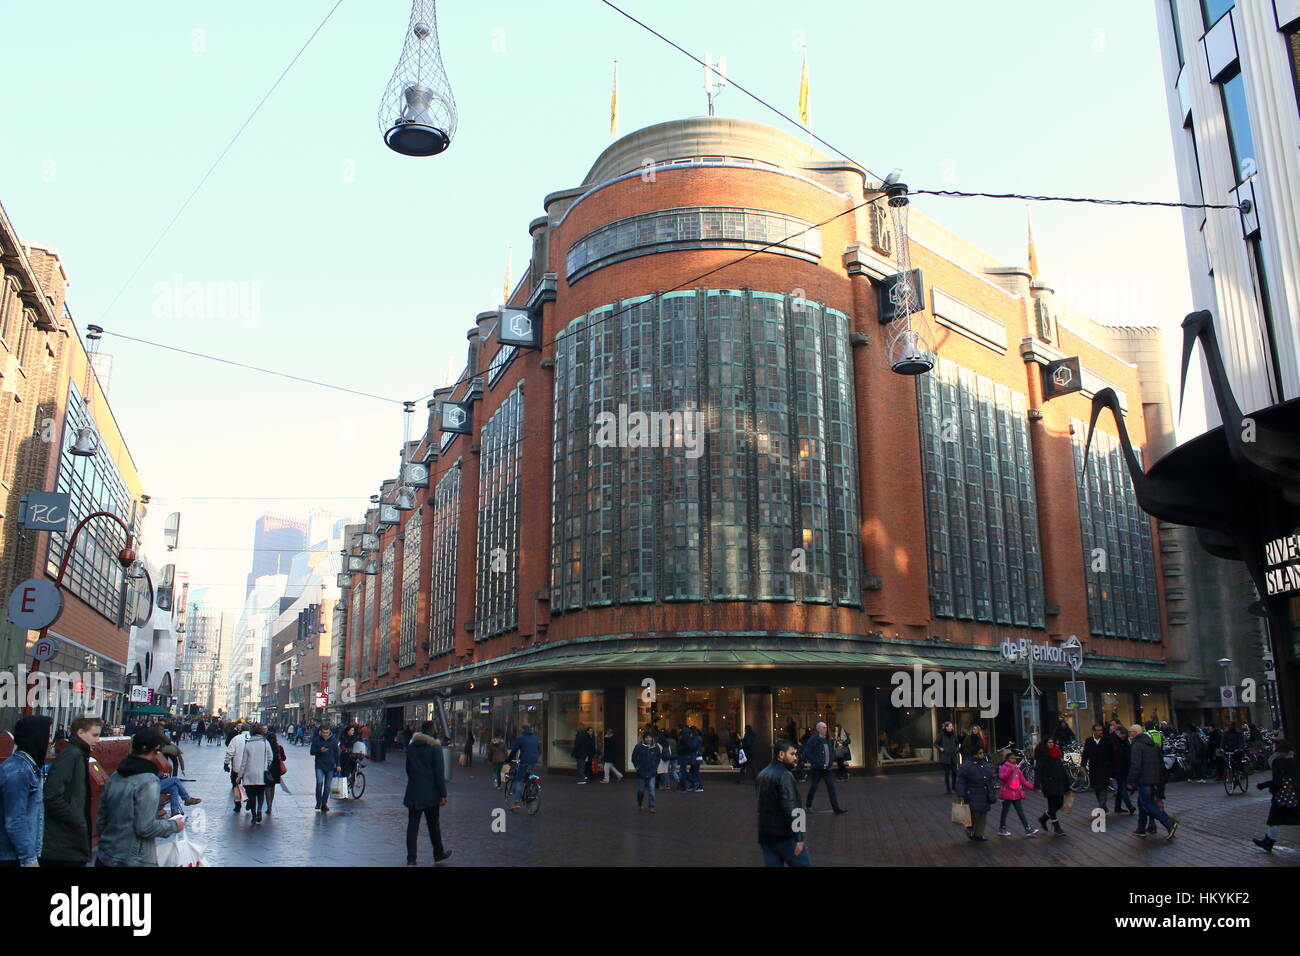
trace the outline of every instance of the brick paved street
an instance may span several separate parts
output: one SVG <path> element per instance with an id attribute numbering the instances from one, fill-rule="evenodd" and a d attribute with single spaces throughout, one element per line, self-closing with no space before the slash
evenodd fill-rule
<path id="1" fill-rule="evenodd" d="M 1081 794 L 1074 814 L 1064 818 L 1068 837 L 999 838 L 991 824 L 989 844 L 973 845 L 948 821 L 950 801 L 937 774 L 910 775 L 854 779 L 839 788 L 848 816 L 816 813 L 809 816 L 809 844 L 815 865 L 1186 866 L 1300 866 L 1299 833 L 1286 827 L 1272 857 L 1258 850 L 1248 840 L 1262 834 L 1269 801 L 1252 786 L 1249 794 L 1226 797 L 1220 784 L 1171 784 L 1166 807 L 1183 822 L 1176 840 L 1134 838 L 1134 818 L 1112 816 L 1108 833 L 1091 833 L 1088 824 L 1093 795 Z M 492 832 L 492 812 L 503 805 L 481 761 L 468 770 L 457 767 L 442 825 L 445 843 L 455 854 L 449 865 L 756 866 L 753 788 L 733 784 L 731 776 L 706 776 L 704 794 L 661 793 L 656 816 L 635 811 L 635 782 L 577 785 L 572 775 L 545 775 L 542 811 L 535 817 L 507 813 L 505 833 Z M 186 745 L 190 792 L 204 799 L 205 831 L 196 838 L 206 845 L 211 866 L 399 866 L 404 864 L 403 754 L 367 766 L 368 789 L 362 801 L 334 802 L 328 817 L 314 813 L 312 762 L 306 748 L 287 747 L 289 793 L 280 791 L 268 822 L 254 828 L 246 815 L 230 812 L 228 777 L 221 772 L 221 748 Z M 421 831 L 420 865 L 433 865 L 426 834 Z M 1036 816 L 1045 807 L 1041 798 L 1031 793 L 1024 809 Z M 824 794 L 817 794 L 817 808 L 827 810 Z"/>

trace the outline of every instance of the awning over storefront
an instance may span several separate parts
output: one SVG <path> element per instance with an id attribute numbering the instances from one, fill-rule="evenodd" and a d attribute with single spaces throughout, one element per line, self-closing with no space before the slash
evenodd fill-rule
<path id="1" fill-rule="evenodd" d="M 862 636 L 826 635 L 740 635 L 730 633 L 652 638 L 585 638 L 527 650 L 357 695 L 359 702 L 411 700 L 489 677 L 579 671 L 638 671 L 650 667 L 669 670 L 740 669 L 759 671 L 792 669 L 903 670 L 919 665 L 926 670 L 996 671 L 1009 675 L 1022 673 L 1023 665 L 1006 661 L 996 650 L 961 645 L 892 641 Z M 1204 683 L 1201 679 L 1173 673 L 1146 660 L 1086 658 L 1077 676 L 1084 680 L 1119 680 L 1153 684 Z M 1036 680 L 1069 680 L 1069 669 L 1042 665 L 1035 670 Z"/>

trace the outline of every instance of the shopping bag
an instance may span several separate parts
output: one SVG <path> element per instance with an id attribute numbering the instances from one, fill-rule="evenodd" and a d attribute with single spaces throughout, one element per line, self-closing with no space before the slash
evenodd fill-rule
<path id="1" fill-rule="evenodd" d="M 458 758 L 458 765 L 463 768 L 469 766 L 470 759 L 467 754 L 462 753 Z"/>
<path id="2" fill-rule="evenodd" d="M 331 795 L 340 799 L 347 799 L 349 795 L 347 778 L 340 775 L 334 778 L 331 783 Z"/>
<path id="3" fill-rule="evenodd" d="M 1062 807 L 1063 812 L 1071 814 L 1075 803 L 1075 793 L 1072 791 L 1067 791 L 1064 797 L 1064 801 Z"/>
<path id="4" fill-rule="evenodd" d="M 156 845 L 156 857 L 159 868 L 178 867 L 198 867 L 204 865 L 204 850 L 200 845 L 192 841 L 185 830 L 168 837 L 159 839 Z"/>
<path id="5" fill-rule="evenodd" d="M 247 799 L 246 792 L 242 785 L 237 785 L 232 788 L 230 799 L 232 803 L 244 803 Z"/>
<path id="6" fill-rule="evenodd" d="M 970 806 L 964 803 L 953 803 L 951 810 L 951 822 L 968 828 L 972 827 L 972 822 Z"/>
<path id="7" fill-rule="evenodd" d="M 737 759 L 738 765 L 743 765 L 749 761 L 744 749 L 740 748 L 737 753 Z"/>

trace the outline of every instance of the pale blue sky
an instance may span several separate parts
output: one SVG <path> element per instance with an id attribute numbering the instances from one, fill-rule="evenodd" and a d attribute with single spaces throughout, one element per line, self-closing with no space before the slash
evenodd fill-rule
<path id="1" fill-rule="evenodd" d="M 8 90 L 0 164 L 0 197 L 23 238 L 59 249 L 71 279 L 69 303 L 76 321 L 402 399 L 426 395 L 464 361 L 465 329 L 499 297 L 508 243 L 514 246 L 514 279 L 526 268 L 529 223 L 548 192 L 576 185 L 609 141 L 608 109 L 613 58 L 620 61 L 621 132 L 705 111 L 701 69 L 595 0 L 446 0 L 438 5 L 442 51 L 461 116 L 457 138 L 443 156 L 416 160 L 388 152 L 377 129 L 377 104 L 400 51 L 410 9 L 405 0 L 345 0 L 111 311 L 104 310 L 173 213 L 335 0 L 92 3 L 66 2 L 0 6 L 0 84 Z M 624 7 L 694 52 L 725 53 L 731 75 L 794 115 L 800 69 L 797 30 L 808 40 L 813 130 L 877 172 L 902 166 L 912 187 L 1178 199 L 1152 4 L 1133 0 L 1056 5 L 1034 0 L 804 3 L 763 0 L 625 0 Z M 381 481 L 395 473 L 403 427 L 400 408 L 105 338 L 115 362 L 111 399 L 150 494 L 184 512 L 182 543 L 208 552 L 186 551 L 190 580 L 241 595 L 249 558 L 248 547 L 256 514 L 360 510 Z M 1174 327 L 1191 307 L 1178 211 L 1036 204 L 1033 213 L 1041 275 L 1068 301 L 1104 321 Z M 1022 203 L 917 197 L 916 208 L 1009 263 L 1024 261 L 1025 211 Z M 260 307 L 257 320 L 158 315 L 161 292 L 180 276 L 184 282 L 243 283 Z M 733 88 L 719 99 L 719 114 L 782 124 Z M 182 496 L 346 496 L 357 500 L 185 501 Z"/>

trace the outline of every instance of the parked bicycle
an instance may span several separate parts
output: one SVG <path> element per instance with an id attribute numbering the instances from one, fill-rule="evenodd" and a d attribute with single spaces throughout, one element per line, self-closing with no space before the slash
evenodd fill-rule
<path id="1" fill-rule="evenodd" d="M 1025 754 L 1020 748 L 1013 744 L 1009 744 L 998 748 L 999 751 L 1004 750 L 1010 751 L 1009 760 L 1019 766 L 1026 780 L 1032 785 L 1034 781 L 1034 760 Z"/>
<path id="2" fill-rule="evenodd" d="M 1221 758 L 1225 763 L 1224 784 L 1225 792 L 1230 796 L 1234 791 L 1242 793 L 1246 793 L 1249 783 L 1249 767 L 1244 754 L 1240 751 L 1221 751 Z"/>

